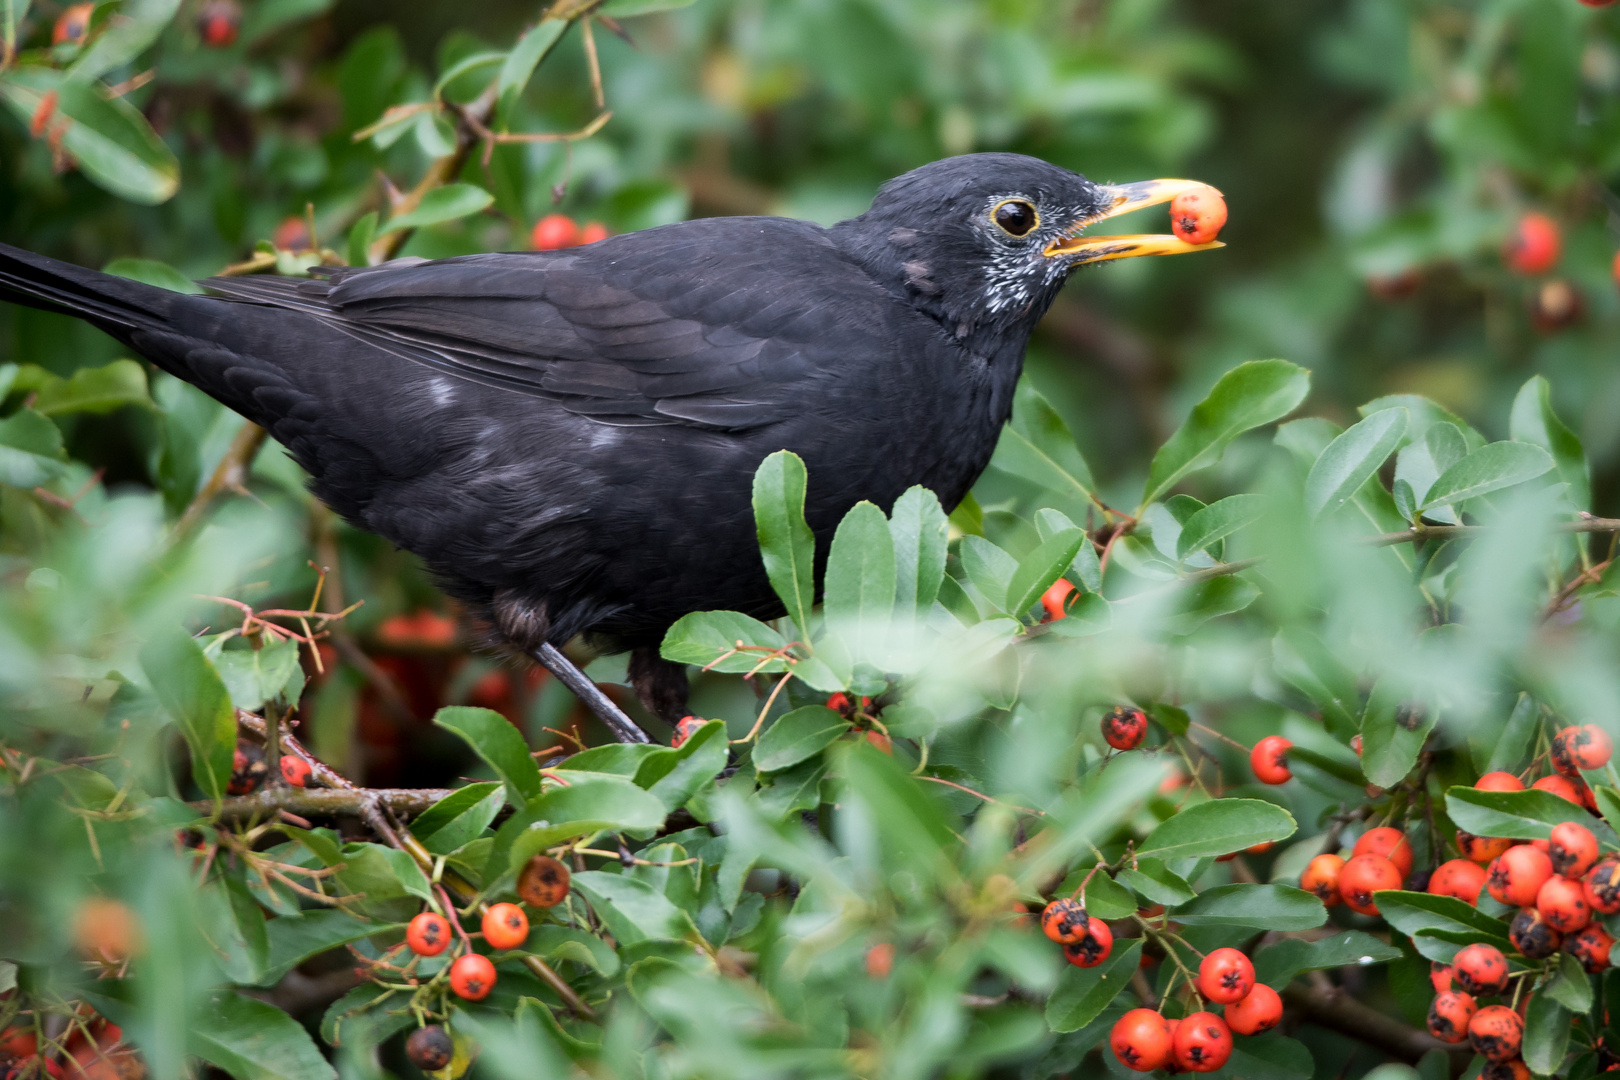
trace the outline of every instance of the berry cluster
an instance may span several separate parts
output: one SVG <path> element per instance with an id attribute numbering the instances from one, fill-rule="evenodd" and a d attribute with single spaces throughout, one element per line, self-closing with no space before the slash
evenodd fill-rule
<path id="1" fill-rule="evenodd" d="M 268 773 L 261 746 L 246 739 L 239 738 L 234 752 L 232 774 L 227 786 L 227 793 L 234 796 L 250 794 L 258 788 Z M 279 771 L 283 780 L 291 786 L 302 788 L 309 786 L 313 773 L 313 767 L 307 759 L 284 749 L 279 761 Z"/>
<path id="2" fill-rule="evenodd" d="M 1201 1009 L 1179 1019 L 1169 1018 L 1154 1010 L 1139 1007 L 1126 1013 L 1115 1024 L 1110 1033 L 1110 1047 L 1120 1063 L 1133 1070 L 1144 1072 L 1166 1067 L 1169 1071 L 1212 1072 L 1225 1066 L 1233 1051 L 1233 1034 L 1256 1035 L 1275 1027 L 1284 1015 L 1280 995 L 1270 986 L 1256 982 L 1254 966 L 1245 954 L 1234 948 L 1219 948 L 1202 957 L 1195 986 L 1202 1000 L 1222 1006 L 1224 1015 Z"/>

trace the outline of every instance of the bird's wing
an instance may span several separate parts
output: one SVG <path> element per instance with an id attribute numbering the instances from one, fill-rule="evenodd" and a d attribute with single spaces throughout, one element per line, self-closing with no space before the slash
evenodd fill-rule
<path id="1" fill-rule="evenodd" d="M 553 399 L 572 412 L 618 426 L 677 424 L 736 431 L 783 420 L 802 400 L 806 382 L 831 376 L 861 334 L 883 334 L 883 293 L 812 225 L 781 219 L 708 219 L 629 234 L 563 252 L 490 254 L 335 273 L 324 279 L 230 278 L 205 283 L 226 296 L 310 312 L 354 336 L 429 367 L 491 386 Z"/>

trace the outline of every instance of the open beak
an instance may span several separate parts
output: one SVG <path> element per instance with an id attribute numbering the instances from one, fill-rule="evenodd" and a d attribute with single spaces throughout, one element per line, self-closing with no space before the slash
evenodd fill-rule
<path id="1" fill-rule="evenodd" d="M 1064 238 L 1051 242 L 1043 252 L 1048 257 L 1062 256 L 1077 264 L 1149 255 L 1165 255 L 1208 250 L 1226 246 L 1218 241 L 1201 244 L 1189 243 L 1173 235 L 1147 234 L 1086 237 L 1081 234 L 1084 229 L 1100 221 L 1142 208 L 1168 202 L 1183 192 L 1209 187 L 1201 182 L 1178 179 L 1157 179 L 1124 184 L 1107 186 L 1101 189 L 1113 199 L 1110 209 L 1074 223 Z"/>

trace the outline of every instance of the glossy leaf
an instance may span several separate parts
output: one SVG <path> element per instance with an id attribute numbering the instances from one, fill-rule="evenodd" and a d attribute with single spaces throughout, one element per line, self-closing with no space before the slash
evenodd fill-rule
<path id="1" fill-rule="evenodd" d="M 726 726 L 723 721 L 709 721 L 688 737 L 679 748 L 659 749 L 646 756 L 634 774 L 635 783 L 646 790 L 661 802 L 667 812 L 672 812 L 681 806 L 726 766 L 729 748 Z"/>
<path id="2" fill-rule="evenodd" d="M 442 855 L 451 853 L 482 834 L 491 824 L 506 802 L 505 785 L 498 783 L 474 783 L 456 790 L 416 817 L 410 824 L 410 831 L 432 853 Z"/>
<path id="3" fill-rule="evenodd" d="M 93 40 L 68 69 L 69 78 L 83 82 L 90 82 L 134 60 L 154 42 L 174 17 L 180 6 L 180 0 L 129 0 L 119 8 L 120 18 L 109 21 L 102 33 Z"/>
<path id="4" fill-rule="evenodd" d="M 0 421 L 0 483 L 25 490 L 48 483 L 63 473 L 63 444 L 60 429 L 46 417 L 33 409 L 23 408 Z"/>
<path id="5" fill-rule="evenodd" d="M 1580 823 L 1602 835 L 1605 829 L 1595 823 L 1585 809 L 1550 792 L 1534 789 L 1507 792 L 1485 791 L 1470 787 L 1454 786 L 1446 793 L 1446 813 L 1458 827 L 1476 835 L 1528 839 L 1547 839 L 1554 825 L 1567 821 Z"/>
<path id="6" fill-rule="evenodd" d="M 1568 952 L 1562 952 L 1559 957 L 1555 973 L 1545 986 L 1545 992 L 1560 1004 L 1573 1013 L 1582 1014 L 1589 1012 L 1594 1005 L 1594 995 L 1591 980 L 1576 957 Z"/>
<path id="7" fill-rule="evenodd" d="M 1284 417 L 1303 401 L 1311 385 L 1308 371 L 1279 359 L 1243 363 L 1225 374 L 1172 437 L 1154 455 L 1141 504 L 1142 508 L 1158 499 L 1188 473 L 1215 463 L 1233 439 L 1242 433 Z"/>
<path id="8" fill-rule="evenodd" d="M 655 829 L 665 821 L 666 813 L 662 800 L 624 777 L 559 769 L 557 774 L 567 786 L 553 786 L 502 827 L 518 829 L 507 854 L 510 869 L 519 871 L 531 856 L 564 840 L 605 829 L 635 832 Z"/>
<path id="9" fill-rule="evenodd" d="M 925 487 L 913 486 L 895 502 L 889 524 L 895 555 L 896 577 L 895 607 L 897 612 L 927 611 L 937 597 L 946 566 L 948 536 L 947 519 L 936 495 Z"/>
<path id="10" fill-rule="evenodd" d="M 315 909 L 292 915 L 284 915 L 267 921 L 268 954 L 265 969 L 259 981 L 263 985 L 274 985 L 289 971 L 310 958 L 345 944 L 382 932 L 386 927 L 372 921 L 359 919 L 345 912 L 333 909 Z"/>
<path id="11" fill-rule="evenodd" d="M 462 737 L 507 786 L 509 800 L 516 806 L 520 806 L 539 795 L 541 790 L 540 772 L 522 735 L 514 725 L 500 714 L 488 709 L 469 707 L 447 707 L 439 710 L 434 717 L 434 723 Z"/>
<path id="12" fill-rule="evenodd" d="M 1433 506 L 1454 504 L 1531 480 L 1553 469 L 1555 461 L 1546 450 L 1528 443 L 1497 441 L 1472 452 L 1442 473 L 1428 491 L 1421 508 L 1425 510 Z"/>
<path id="13" fill-rule="evenodd" d="M 1222 855 L 1264 842 L 1274 842 L 1292 836 L 1297 825 L 1290 813 L 1271 803 L 1253 799 L 1223 798 L 1190 806 L 1160 824 L 1144 839 L 1137 852 L 1138 857 L 1151 857 L 1164 861 Z"/>
<path id="14" fill-rule="evenodd" d="M 1022 617 L 1039 602 L 1044 594 L 1070 566 L 1082 546 L 1089 542 L 1084 531 L 1077 528 L 1061 532 L 1045 540 L 1032 552 L 1020 561 L 1007 586 L 1006 610 L 1016 617 Z"/>
<path id="15" fill-rule="evenodd" d="M 1374 899 L 1381 915 L 1389 925 L 1404 934 L 1414 936 L 1425 930 L 1438 930 L 1466 934 L 1480 934 L 1495 939 L 1507 939 L 1507 925 L 1457 898 L 1413 891 L 1389 890 L 1376 893 Z"/>
<path id="16" fill-rule="evenodd" d="M 1522 1052 L 1524 1062 L 1536 1076 L 1551 1076 L 1559 1070 L 1567 1054 L 1573 1015 L 1548 992 L 1530 996 L 1524 1020 Z"/>
<path id="17" fill-rule="evenodd" d="M 190 751 L 194 781 L 210 799 L 222 798 L 231 775 L 236 738 L 235 711 L 226 687 L 197 642 L 177 626 L 160 629 L 141 649 L 140 662 L 155 693 L 169 717 L 177 723 Z"/>
<path id="18" fill-rule="evenodd" d="M 1307 512 L 1314 516 L 1333 511 L 1343 505 L 1373 476 L 1397 447 L 1406 430 L 1408 413 L 1403 409 L 1390 409 L 1374 413 L 1346 430 L 1331 442 L 1316 460 L 1305 481 L 1304 498 Z"/>
<path id="19" fill-rule="evenodd" d="M 497 92 L 506 108 L 510 108 L 512 100 L 523 93 L 537 67 L 555 46 L 570 25 L 570 21 L 559 19 L 545 19 L 524 33 L 515 46 L 507 55 L 499 76 Z"/>
<path id="20" fill-rule="evenodd" d="M 999 610 L 1006 610 L 1008 585 L 1018 570 L 1018 561 L 1005 551 L 986 539 L 976 536 L 964 536 L 960 542 L 959 554 L 971 584 L 992 604 Z"/>
<path id="21" fill-rule="evenodd" d="M 1261 949 L 1252 956 L 1257 980 L 1280 990 L 1301 973 L 1316 970 L 1325 970 L 1349 966 L 1364 967 L 1399 960 L 1402 954 L 1400 949 L 1362 931 L 1348 931 L 1318 940 L 1286 939 Z"/>
<path id="22" fill-rule="evenodd" d="M 1048 998 L 1045 1015 L 1051 1030 L 1058 1033 L 1078 1031 L 1093 1021 L 1118 995 L 1127 985 L 1140 963 L 1141 939 L 1132 939 L 1126 946 L 1116 948 L 1110 957 L 1101 964 L 1091 968 L 1080 968 L 1070 964 L 1060 977 L 1056 988 Z"/>
<path id="23" fill-rule="evenodd" d="M 217 992 L 204 1007 L 193 1012 L 187 1026 L 187 1048 L 205 1061 L 241 1080 L 336 1080 L 337 1073 L 325 1059 L 304 1027 L 275 1006 L 231 991 Z"/>
<path id="24" fill-rule="evenodd" d="M 1173 909 L 1171 914 L 1175 921 L 1191 926 L 1238 926 L 1280 931 L 1295 931 L 1317 928 L 1327 920 L 1327 911 L 1321 901 L 1309 892 L 1288 885 L 1235 883 L 1207 889 L 1192 900 Z"/>
<path id="25" fill-rule="evenodd" d="M 754 766 L 762 772 L 778 772 L 813 757 L 850 729 L 850 723 L 837 712 L 820 705 L 812 705 L 793 710 L 778 719 L 762 733 L 753 755 Z"/>
<path id="26" fill-rule="evenodd" d="M 649 940 L 696 940 L 697 931 L 689 916 L 646 882 L 620 875 L 597 871 L 574 873 L 571 882 L 591 903 L 593 908 L 621 946 Z"/>
<path id="27" fill-rule="evenodd" d="M 428 191 L 414 209 L 389 219 L 379 232 L 379 237 L 403 229 L 413 229 L 435 225 L 459 219 L 482 211 L 494 201 L 494 196 L 482 188 L 469 183 L 454 183 Z"/>
<path id="28" fill-rule="evenodd" d="M 1411 771 L 1436 721 L 1436 711 L 1424 703 L 1404 701 L 1382 681 L 1374 690 L 1363 716 L 1361 728 L 1362 744 L 1361 767 L 1369 782 L 1384 787 L 1393 787 Z"/>
<path id="29" fill-rule="evenodd" d="M 1039 484 L 1080 504 L 1088 502 L 1096 485 L 1067 425 L 1041 394 L 1025 379 L 1020 380 L 1015 395 L 1012 417 L 1003 430 L 991 462 L 994 468 Z"/>
<path id="30" fill-rule="evenodd" d="M 1570 502 L 1578 510 L 1587 510 L 1590 504 L 1590 469 L 1580 437 L 1564 424 L 1553 409 L 1551 402 L 1551 386 L 1545 377 L 1538 375 L 1528 380 L 1515 397 L 1510 414 L 1510 436 L 1513 440 L 1540 446 L 1552 455 L 1560 479 L 1568 485 Z"/>
<path id="31" fill-rule="evenodd" d="M 824 612 L 834 623 L 857 624 L 859 630 L 881 633 L 895 605 L 896 587 L 896 555 L 888 521 L 881 510 L 871 502 L 861 501 L 847 512 L 836 530 L 830 549 L 826 574 Z"/>
<path id="32" fill-rule="evenodd" d="M 103 272 L 183 294 L 198 295 L 204 291 L 200 286 L 169 264 L 154 259 L 125 257 L 112 260 L 102 267 Z M 145 382 L 143 370 L 142 386 L 144 391 Z"/>
<path id="33" fill-rule="evenodd" d="M 666 633 L 661 649 L 663 658 L 680 663 L 695 664 L 714 671 L 740 673 L 752 671 L 775 672 L 786 670 L 788 665 L 786 658 L 769 658 L 766 653 L 784 648 L 787 643 L 777 632 L 762 622 L 740 613 L 727 611 L 692 612 L 678 620 Z"/>
<path id="34" fill-rule="evenodd" d="M 75 157 L 84 173 L 100 187 L 133 203 L 158 204 L 173 196 L 179 187 L 179 164 L 167 145 L 158 137 L 142 114 L 124 98 L 107 99 L 96 83 L 66 79 L 50 69 L 13 67 L 0 77 L 0 93 L 26 127 L 38 113 L 47 93 L 57 92 L 55 109 L 63 147 Z"/>
<path id="35" fill-rule="evenodd" d="M 1263 494 L 1238 494 L 1217 501 L 1197 511 L 1183 523 L 1176 549 L 1178 558 L 1184 559 L 1196 553 L 1213 547 L 1229 536 L 1260 519 L 1266 511 L 1268 500 Z"/>
<path id="36" fill-rule="evenodd" d="M 752 502 L 760 549 L 771 585 L 796 625 L 808 634 L 808 615 L 814 603 L 814 537 L 804 517 L 807 476 L 803 461 L 790 451 L 781 450 L 766 457 L 754 474 Z"/>

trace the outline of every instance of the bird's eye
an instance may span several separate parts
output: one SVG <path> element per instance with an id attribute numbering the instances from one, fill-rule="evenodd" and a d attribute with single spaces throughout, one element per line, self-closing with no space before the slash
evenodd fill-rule
<path id="1" fill-rule="evenodd" d="M 1035 208 L 1028 202 L 1016 199 L 1001 201 L 992 212 L 992 219 L 1002 230 L 1015 237 L 1025 236 L 1039 224 L 1039 216 Z"/>

